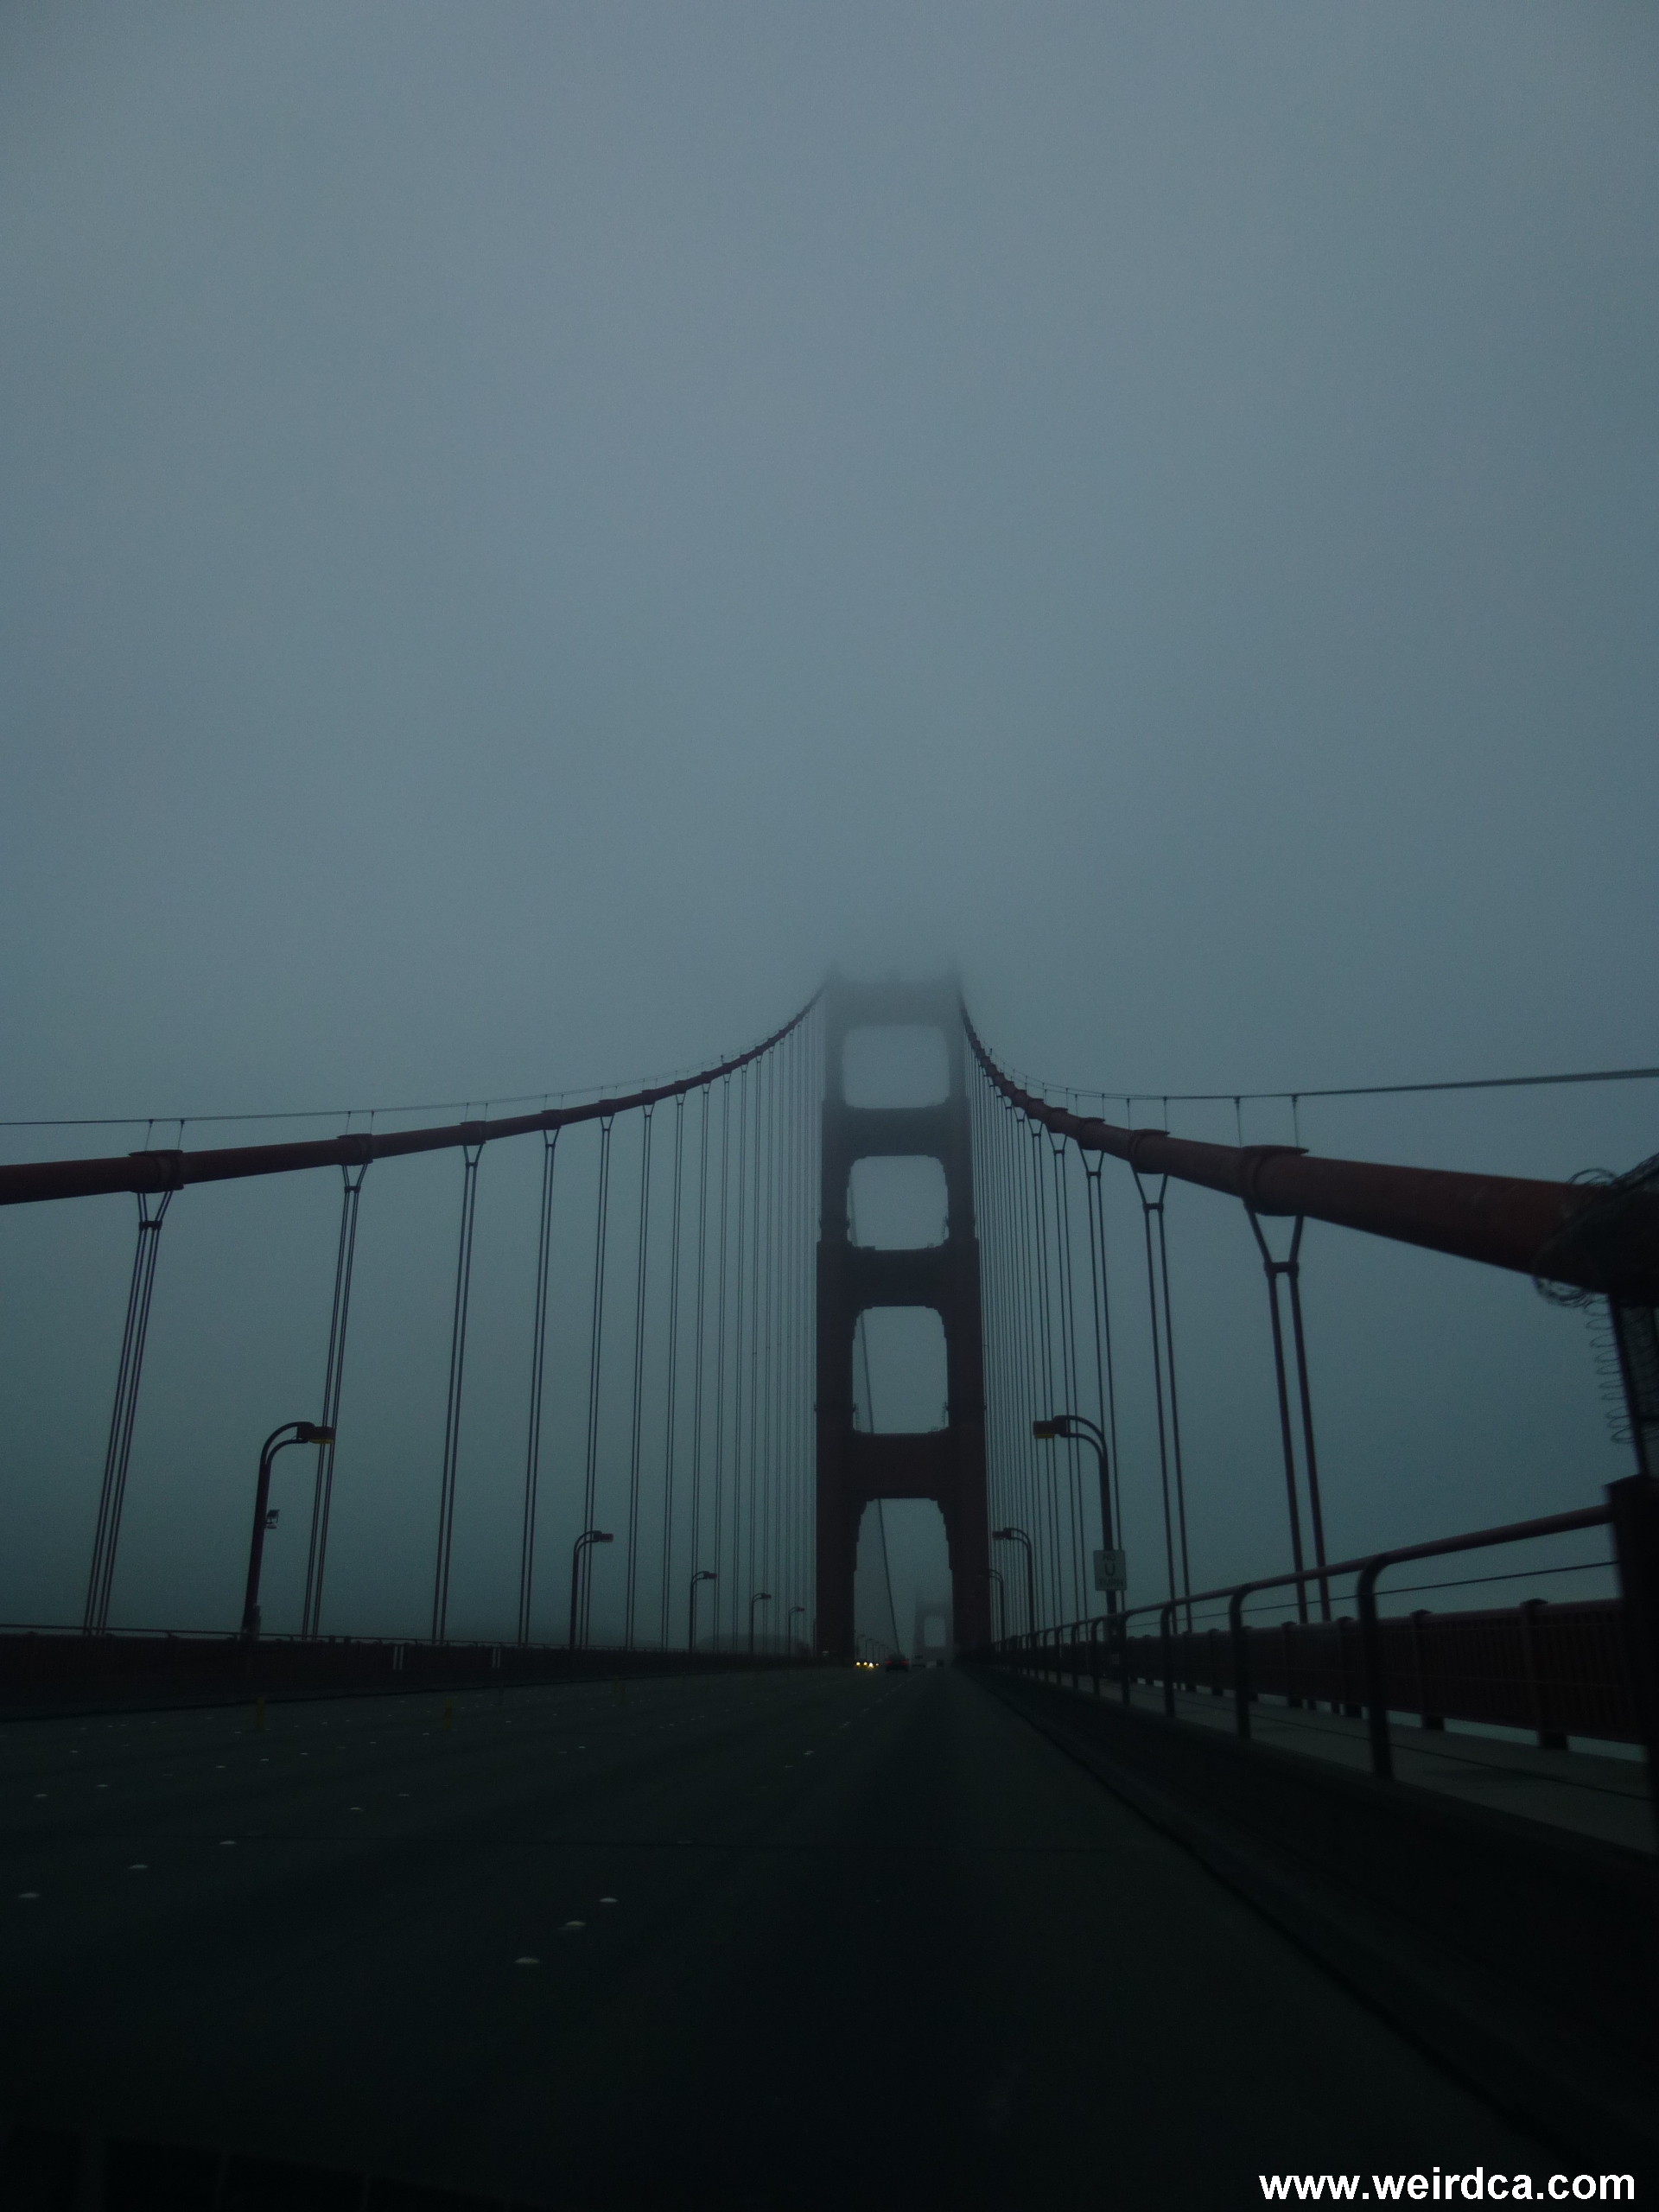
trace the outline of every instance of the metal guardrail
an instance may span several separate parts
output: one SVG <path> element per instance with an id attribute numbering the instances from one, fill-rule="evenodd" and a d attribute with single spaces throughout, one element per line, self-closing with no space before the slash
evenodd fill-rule
<path id="1" fill-rule="evenodd" d="M 814 1663 L 807 1652 L 674 1651 L 594 1646 L 541 1645 L 402 1638 L 247 1637 L 213 1631 L 84 1633 L 77 1630 L 0 1630 L 0 1700 L 19 1693 L 92 1690 L 140 1694 L 161 1688 L 231 1691 L 415 1689 L 425 1683 L 480 1688 L 595 1679 L 797 1668 Z"/>
<path id="2" fill-rule="evenodd" d="M 1252 1704 L 1265 1691 L 1294 1704 L 1329 1703 L 1367 1721 L 1372 1772 L 1382 1780 L 1394 1777 L 1389 1714 L 1413 1713 L 1431 1728 L 1449 1719 L 1534 1728 L 1543 1743 L 1562 1745 L 1572 1734 L 1643 1745 L 1652 1783 L 1659 1780 L 1659 1612 L 1653 1602 L 1659 1546 L 1659 1484 L 1640 1476 L 1610 1486 L 1607 1505 L 1473 1532 L 1281 1575 L 1259 1578 L 1007 1639 L 990 1646 L 989 1657 L 1020 1672 L 1090 1679 L 1098 1695 L 1103 1676 L 1116 1675 L 1125 1705 L 1135 1680 L 1162 1681 L 1166 1717 L 1174 1719 L 1176 1685 L 1232 1696 L 1236 1737 L 1250 1740 Z M 1407 1562 L 1512 1544 L 1599 1527 L 1612 1528 L 1622 1595 L 1616 1599 L 1440 1615 L 1425 1611 L 1384 1618 L 1377 1610 L 1377 1582 L 1389 1568 Z M 1243 1602 L 1255 1593 L 1354 1575 L 1357 1618 L 1255 1626 L 1243 1622 Z M 1227 1629 L 1177 1632 L 1176 1616 L 1193 1605 L 1226 1602 Z M 1131 1635 L 1130 1621 L 1156 1614 L 1157 1636 Z"/>

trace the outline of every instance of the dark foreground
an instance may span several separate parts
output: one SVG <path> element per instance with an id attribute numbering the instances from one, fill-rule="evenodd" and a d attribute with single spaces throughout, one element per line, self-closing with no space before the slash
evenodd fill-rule
<path id="1" fill-rule="evenodd" d="M 455 1698 L 447 1729 L 442 1696 L 271 1707 L 263 1734 L 246 1709 L 10 1724 L 0 1740 L 0 2119 L 255 2152 L 553 2207 L 1027 2207 L 1071 2196 L 1134 2207 L 1259 2205 L 1261 2172 L 1551 2171 L 1554 2164 L 968 1675 L 938 1672 L 901 1678 L 843 1673 L 674 1680 Z"/>

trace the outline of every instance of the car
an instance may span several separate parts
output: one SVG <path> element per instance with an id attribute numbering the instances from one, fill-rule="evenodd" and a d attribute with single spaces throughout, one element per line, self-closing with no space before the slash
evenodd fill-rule
<path id="1" fill-rule="evenodd" d="M 886 1662 L 886 1670 L 890 1672 L 896 1671 L 909 1671 L 910 1662 L 900 1654 L 894 1654 L 889 1657 Z"/>

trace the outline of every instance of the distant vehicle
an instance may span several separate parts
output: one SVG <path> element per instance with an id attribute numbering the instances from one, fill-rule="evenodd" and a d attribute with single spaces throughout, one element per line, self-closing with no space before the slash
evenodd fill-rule
<path id="1" fill-rule="evenodd" d="M 886 1671 L 909 1671 L 910 1663 L 902 1655 L 895 1654 L 886 1662 Z"/>

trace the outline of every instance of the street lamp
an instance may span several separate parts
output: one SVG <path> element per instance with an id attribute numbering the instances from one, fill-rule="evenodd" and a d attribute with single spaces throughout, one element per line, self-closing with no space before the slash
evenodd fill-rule
<path id="1" fill-rule="evenodd" d="M 695 1652 L 695 1632 L 697 1586 L 702 1581 L 717 1580 L 717 1571 L 703 1569 L 696 1571 L 690 1580 L 689 1597 L 688 1652 Z"/>
<path id="2" fill-rule="evenodd" d="M 752 1593 L 749 1609 L 749 1633 L 748 1649 L 751 1659 L 754 1655 L 755 1630 L 754 1613 L 756 1605 L 760 1602 L 771 1602 L 771 1593 L 762 1591 Z"/>
<path id="3" fill-rule="evenodd" d="M 283 1424 L 266 1440 L 260 1456 L 242 1631 L 250 1640 L 257 1637 L 259 1624 L 258 1596 L 264 1535 L 270 1518 L 268 1501 L 272 1463 L 277 1452 L 291 1444 L 311 1444 L 322 1448 L 335 1440 L 334 1429 L 300 1420 Z"/>
<path id="4" fill-rule="evenodd" d="M 1005 1581 L 1001 1571 L 994 1566 L 988 1566 L 985 1570 L 986 1576 L 995 1586 L 1001 1624 L 1001 1637 L 1005 1642 L 1007 1637 L 1007 1602 Z"/>
<path id="5" fill-rule="evenodd" d="M 1033 1434 L 1039 1441 L 1061 1439 L 1087 1441 L 1094 1450 L 1097 1459 L 1103 1545 L 1109 1552 L 1113 1547 L 1106 1441 L 1098 1426 L 1086 1417 L 1073 1414 L 1059 1414 L 1033 1421 Z M 1108 1612 L 1116 1612 L 1115 1592 L 1108 1592 Z"/>
<path id="6" fill-rule="evenodd" d="M 594 1544 L 608 1544 L 614 1541 L 613 1534 L 595 1529 L 583 1530 L 576 1539 L 573 1549 L 569 1637 L 569 1647 L 573 1651 L 576 1647 L 576 1632 L 579 1574 L 582 1554 L 585 1549 Z"/>
<path id="7" fill-rule="evenodd" d="M 1024 1547 L 1026 1560 L 1026 1574 L 1027 1586 L 1028 1629 L 1034 1632 L 1037 1626 L 1037 1618 L 1033 1549 L 1030 1537 L 1022 1529 L 1011 1525 L 991 1532 L 995 1541 L 1016 1541 Z"/>

